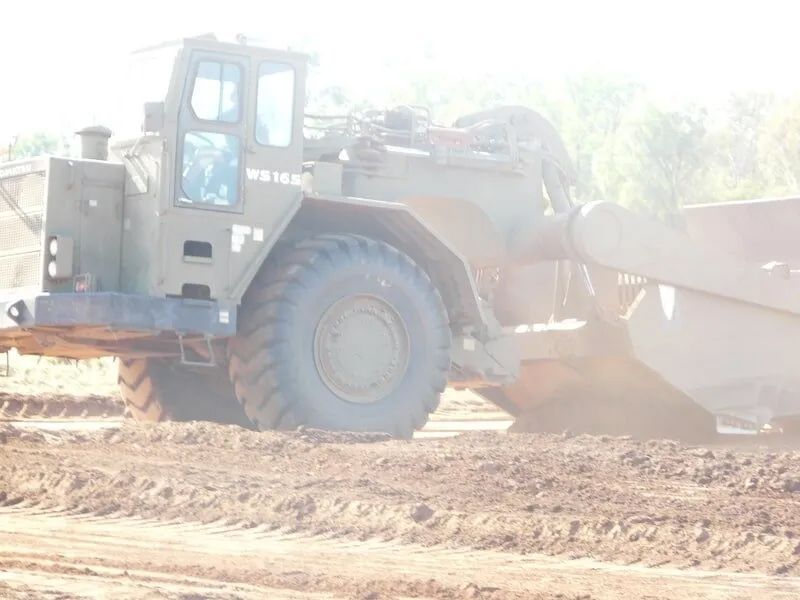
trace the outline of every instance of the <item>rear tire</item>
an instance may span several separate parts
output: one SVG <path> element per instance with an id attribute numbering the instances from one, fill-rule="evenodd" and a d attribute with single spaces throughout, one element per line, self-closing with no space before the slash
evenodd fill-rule
<path id="1" fill-rule="evenodd" d="M 173 361 L 151 358 L 120 359 L 118 379 L 121 395 L 125 404 L 126 414 L 137 421 L 149 422 L 172 421 L 208 421 L 252 427 L 236 398 L 226 372 L 219 367 L 191 370 Z"/>
<path id="2" fill-rule="evenodd" d="M 291 429 L 301 425 L 332 430 L 385 432 L 405 439 L 426 422 L 446 385 L 450 362 L 450 329 L 442 299 L 426 273 L 407 256 L 385 243 L 354 235 L 324 235 L 297 244 L 264 267 L 245 296 L 239 319 L 239 334 L 229 341 L 229 371 L 238 397 L 249 417 L 261 429 Z"/>

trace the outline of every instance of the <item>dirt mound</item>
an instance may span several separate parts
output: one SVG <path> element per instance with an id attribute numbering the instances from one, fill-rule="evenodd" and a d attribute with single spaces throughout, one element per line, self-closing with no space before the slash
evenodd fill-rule
<path id="1" fill-rule="evenodd" d="M 715 417 L 640 362 L 628 358 L 611 356 L 569 360 L 532 361 L 523 365 L 519 380 L 501 391 L 513 407 L 517 418 L 511 429 L 516 432 L 540 432 L 559 433 L 564 431 L 600 435 L 632 435 L 643 440 L 667 437 L 689 443 L 709 443 L 717 437 Z"/>
<path id="2" fill-rule="evenodd" d="M 204 423 L 146 425 L 127 423 L 120 429 L 97 432 L 31 432 L 0 425 L 0 498 L 5 505 L 55 506 L 73 511 L 210 522 L 221 520 L 243 526 L 361 539 L 374 539 L 577 557 L 589 557 L 625 563 L 800 574 L 800 451 L 760 448 L 689 447 L 670 441 L 641 442 L 625 438 L 536 434 L 470 434 L 442 440 L 382 441 L 380 437 L 316 432 L 264 433 Z"/>

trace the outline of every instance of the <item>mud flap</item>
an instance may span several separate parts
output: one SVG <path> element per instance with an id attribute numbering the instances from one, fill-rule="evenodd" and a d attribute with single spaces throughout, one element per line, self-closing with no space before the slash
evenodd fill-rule
<path id="1" fill-rule="evenodd" d="M 612 356 L 565 360 L 540 360 L 527 362 L 522 365 L 519 379 L 512 385 L 501 388 L 476 390 L 479 394 L 496 403 L 517 417 L 509 432 L 561 432 L 616 435 L 628 435 L 641 439 L 668 438 L 693 443 L 711 442 L 716 436 L 715 417 L 642 363 L 627 357 Z"/>

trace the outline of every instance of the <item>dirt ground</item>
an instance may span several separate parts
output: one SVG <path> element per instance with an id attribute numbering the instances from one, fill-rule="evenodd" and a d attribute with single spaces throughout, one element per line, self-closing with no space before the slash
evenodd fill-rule
<path id="1" fill-rule="evenodd" d="M 97 420 L 72 419 L 73 429 L 0 422 L 0 598 L 337 598 L 524 598 L 545 599 L 722 598 L 797 599 L 800 593 L 800 451 L 777 437 L 694 448 L 666 440 L 643 442 L 625 438 L 467 431 L 506 423 L 507 416 L 472 395 L 450 392 L 427 433 L 412 441 L 395 441 L 371 434 L 331 434 L 307 429 L 288 433 L 262 433 L 205 423 L 141 425 L 109 417 Z M 32 397 L 41 384 L 29 373 L 27 383 L 11 390 L 0 380 L 4 393 Z M 112 381 L 113 368 L 96 369 L 97 381 Z M 63 365 L 56 365 L 45 379 L 56 382 Z M 100 387 L 73 396 L 76 406 Z M 118 406 L 108 391 L 94 395 Z M 69 398 L 54 384 L 53 399 Z M 438 436 L 466 430 L 455 438 Z"/>

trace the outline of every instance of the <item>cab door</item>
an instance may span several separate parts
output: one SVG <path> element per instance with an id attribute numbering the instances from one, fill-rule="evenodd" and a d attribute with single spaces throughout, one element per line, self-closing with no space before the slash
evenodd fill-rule
<path id="1" fill-rule="evenodd" d="M 162 217 L 162 246 L 165 258 L 164 290 L 167 294 L 237 303 L 272 245 L 300 204 L 300 174 L 302 163 L 302 127 L 303 61 L 282 54 L 219 44 L 241 52 L 224 52 L 211 49 L 192 49 L 186 67 L 186 81 L 179 105 L 173 201 Z"/>

